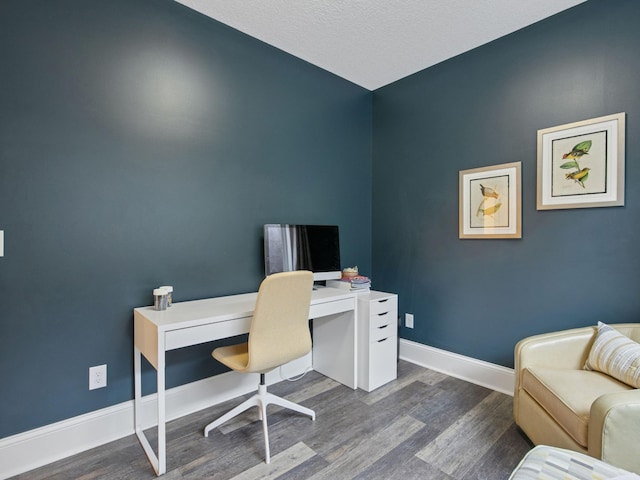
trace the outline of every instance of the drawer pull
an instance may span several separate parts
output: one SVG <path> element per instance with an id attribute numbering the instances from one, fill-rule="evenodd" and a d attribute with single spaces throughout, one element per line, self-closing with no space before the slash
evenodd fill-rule
<path id="1" fill-rule="evenodd" d="M 383 303 L 388 301 L 390 299 L 382 299 L 378 300 L 379 303 Z"/>
<path id="2" fill-rule="evenodd" d="M 378 327 L 378 329 L 383 329 L 388 327 L 388 323 L 387 325 L 383 325 Z"/>
<path id="3" fill-rule="evenodd" d="M 389 313 L 387 310 L 386 312 L 380 313 L 379 312 L 378 316 L 383 316 L 388 314 Z"/>
<path id="4" fill-rule="evenodd" d="M 388 338 L 387 336 L 386 338 L 376 341 L 379 343 L 381 343 L 389 339 Z"/>

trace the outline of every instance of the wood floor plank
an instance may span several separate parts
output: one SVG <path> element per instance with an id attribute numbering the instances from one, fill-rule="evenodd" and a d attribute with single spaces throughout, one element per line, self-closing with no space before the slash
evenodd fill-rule
<path id="1" fill-rule="evenodd" d="M 262 463 L 251 468 L 232 478 L 232 480 L 273 480 L 289 472 L 296 467 L 317 454 L 303 443 L 299 442 L 290 448 L 274 456 L 270 464 Z"/>
<path id="2" fill-rule="evenodd" d="M 462 478 L 495 443 L 506 430 L 512 422 L 510 398 L 497 392 L 493 392 L 443 432 L 432 442 L 416 453 L 417 457 L 439 468 L 446 473 L 457 478 Z"/>
<path id="3" fill-rule="evenodd" d="M 422 423 L 408 416 L 402 416 L 395 422 L 379 431 L 370 438 L 365 438 L 355 447 L 342 453 L 339 457 L 334 459 L 329 466 L 310 478 L 314 480 L 323 480 L 341 478 L 345 480 L 353 477 L 345 476 L 345 472 L 352 472 L 353 476 L 365 469 L 405 440 L 424 427 Z"/>
<path id="4" fill-rule="evenodd" d="M 515 425 L 512 423 L 498 441 L 492 446 L 472 469 L 465 474 L 465 480 L 488 480 L 508 478 L 515 465 L 519 462 L 533 445 L 528 442 L 523 442 L 523 436 Z"/>
<path id="5" fill-rule="evenodd" d="M 352 449 L 365 439 L 369 438 L 381 429 L 386 427 L 408 411 L 414 405 L 428 396 L 428 387 L 419 382 L 414 382 L 405 388 L 370 407 L 359 401 L 353 391 L 346 392 L 338 407 L 318 415 L 316 420 L 317 430 L 310 436 L 304 438 L 305 442 L 318 453 L 331 462 L 340 457 L 342 451 L 348 451 Z M 343 403 L 344 398 L 349 402 Z"/>
<path id="6" fill-rule="evenodd" d="M 429 397 L 425 397 L 425 401 L 416 403 L 411 409 L 411 415 L 433 428 L 443 431 L 450 427 L 452 423 L 465 414 L 492 392 L 492 390 L 457 379 L 450 377 L 432 386 L 429 390 Z"/>
<path id="7" fill-rule="evenodd" d="M 430 442 L 440 433 L 426 426 L 401 443 L 395 448 L 377 460 L 372 465 L 358 473 L 354 478 L 360 480 L 380 480 L 399 479 L 406 480 L 417 479 L 440 480 L 455 480 L 454 478 L 446 474 L 434 466 L 417 458 L 414 453 Z"/>

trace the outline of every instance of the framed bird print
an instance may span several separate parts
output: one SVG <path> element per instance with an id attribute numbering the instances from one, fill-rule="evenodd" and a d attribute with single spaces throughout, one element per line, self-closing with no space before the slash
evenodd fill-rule
<path id="1" fill-rule="evenodd" d="M 521 238 L 521 162 L 514 162 L 505 164 L 459 171 L 459 239 Z"/>
<path id="2" fill-rule="evenodd" d="M 625 112 L 549 128 L 538 130 L 537 139 L 538 156 L 537 163 L 537 210 L 620 206 L 624 205 L 625 161 Z"/>

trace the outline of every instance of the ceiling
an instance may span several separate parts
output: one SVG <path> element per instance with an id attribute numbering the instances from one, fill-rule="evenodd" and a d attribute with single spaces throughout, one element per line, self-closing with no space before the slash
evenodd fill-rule
<path id="1" fill-rule="evenodd" d="M 175 0 L 182 4 L 365 88 L 373 90 L 534 23 L 586 0 L 233 0 Z"/>

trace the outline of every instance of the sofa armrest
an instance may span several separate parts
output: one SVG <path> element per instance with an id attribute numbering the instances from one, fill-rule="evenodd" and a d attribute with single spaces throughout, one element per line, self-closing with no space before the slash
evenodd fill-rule
<path id="1" fill-rule="evenodd" d="M 638 445 L 640 445 L 640 388 L 627 391 L 602 395 L 592 404 L 589 421 L 588 432 L 588 446 L 589 454 L 621 468 L 640 473 L 640 455 L 638 455 Z"/>

